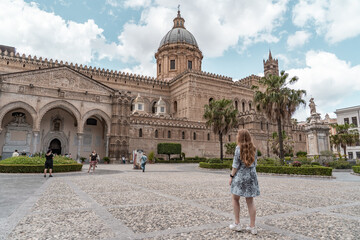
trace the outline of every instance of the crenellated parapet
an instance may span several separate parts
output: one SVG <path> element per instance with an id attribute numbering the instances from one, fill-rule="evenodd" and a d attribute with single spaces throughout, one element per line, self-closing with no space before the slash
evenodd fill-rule
<path id="1" fill-rule="evenodd" d="M 4 59 L 6 61 L 10 61 L 14 63 L 26 64 L 26 65 L 30 64 L 37 69 L 48 68 L 63 66 L 67 66 L 88 76 L 92 78 L 100 77 L 107 78 L 108 81 L 117 82 L 120 80 L 127 81 L 140 82 L 154 85 L 167 86 L 169 85 L 169 82 L 152 77 L 136 74 L 122 72 L 120 71 L 94 67 L 70 62 L 70 63 L 62 61 L 39 57 L 35 56 L 33 57 L 30 55 L 26 56 L 25 54 L 20 55 L 19 53 L 4 51 L 0 50 L 0 59 Z"/>
<path id="2" fill-rule="evenodd" d="M 235 85 L 244 86 L 242 87 L 251 88 L 253 84 L 254 86 L 254 81 L 258 81 L 262 78 L 261 77 L 253 74 L 251 75 L 246 77 L 238 80 L 239 81 L 235 81 L 234 84 Z"/>
<path id="3" fill-rule="evenodd" d="M 225 76 L 217 74 L 206 72 L 204 71 L 190 70 L 189 69 L 179 74 L 170 81 L 169 82 L 170 84 L 176 81 L 184 76 L 188 74 L 193 74 L 197 76 L 207 77 L 220 80 L 224 80 L 227 81 L 232 82 L 232 78 L 230 77 Z"/>
<path id="4" fill-rule="evenodd" d="M 130 123 L 133 124 L 145 125 L 154 126 L 167 127 L 171 127 L 197 129 L 207 129 L 205 123 L 200 122 L 190 121 L 185 118 L 176 118 L 168 116 L 156 115 L 144 113 L 140 113 L 136 112 L 130 115 Z"/>

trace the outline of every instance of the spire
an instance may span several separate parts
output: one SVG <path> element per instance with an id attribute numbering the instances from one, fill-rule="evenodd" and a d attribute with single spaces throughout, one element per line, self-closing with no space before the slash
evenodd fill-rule
<path id="1" fill-rule="evenodd" d="M 178 8 L 177 17 L 173 19 L 174 24 L 173 28 L 185 28 L 184 24 L 185 20 L 181 17 L 180 9 L 180 5 L 178 5 Z"/>
<path id="2" fill-rule="evenodd" d="M 272 60 L 272 56 L 270 48 L 269 51 L 269 58 L 267 59 Z"/>

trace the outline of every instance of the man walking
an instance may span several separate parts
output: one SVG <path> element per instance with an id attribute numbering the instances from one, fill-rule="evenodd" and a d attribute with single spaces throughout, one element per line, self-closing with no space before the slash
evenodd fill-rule
<path id="1" fill-rule="evenodd" d="M 141 158 L 141 167 L 144 173 L 145 170 L 145 166 L 147 161 L 147 157 L 144 152 L 143 155 Z"/>

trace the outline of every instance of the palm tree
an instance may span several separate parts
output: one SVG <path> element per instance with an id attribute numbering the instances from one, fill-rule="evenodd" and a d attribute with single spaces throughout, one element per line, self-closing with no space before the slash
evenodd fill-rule
<path id="1" fill-rule="evenodd" d="M 284 153 L 282 127 L 282 123 L 288 121 L 290 122 L 291 117 L 299 106 L 302 105 L 306 106 L 306 102 L 302 97 L 306 95 L 306 90 L 300 90 L 290 89 L 287 84 L 293 84 L 299 80 L 296 76 L 288 80 L 288 75 L 285 71 L 281 71 L 280 76 L 276 75 L 267 75 L 259 80 L 260 85 L 266 88 L 264 91 L 259 91 L 259 86 L 255 86 L 251 87 L 255 90 L 254 101 L 256 105 L 257 110 L 264 113 L 269 119 L 276 121 L 278 128 L 279 152 L 279 156 L 283 163 L 284 157 Z"/>
<path id="2" fill-rule="evenodd" d="M 346 159 L 346 151 L 347 145 L 351 145 L 359 141 L 359 133 L 357 129 L 349 129 L 355 127 L 353 124 L 347 124 L 349 123 L 342 124 L 338 124 L 332 124 L 332 125 L 336 130 L 336 134 L 330 136 L 330 143 L 337 148 L 339 147 L 339 146 L 343 148 L 345 157 Z"/>
<path id="3" fill-rule="evenodd" d="M 235 109 L 231 100 L 223 99 L 221 100 L 214 100 L 210 101 L 208 105 L 205 105 L 205 111 L 203 116 L 206 121 L 207 119 L 206 126 L 208 127 L 212 127 L 213 132 L 219 136 L 220 146 L 220 157 L 223 161 L 223 135 L 225 135 L 235 127 L 237 127 L 238 123 L 237 114 L 238 116 L 238 110 Z"/>

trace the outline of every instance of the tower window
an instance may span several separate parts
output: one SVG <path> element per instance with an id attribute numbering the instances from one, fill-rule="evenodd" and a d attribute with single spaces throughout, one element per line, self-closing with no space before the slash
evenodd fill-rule
<path id="1" fill-rule="evenodd" d="M 300 133 L 299 136 L 299 141 L 302 141 L 302 137 Z"/>
<path id="2" fill-rule="evenodd" d="M 245 112 L 245 102 L 242 102 L 242 112 Z"/>
<path id="3" fill-rule="evenodd" d="M 235 109 L 238 110 L 238 101 L 235 101 Z"/>
<path id="4" fill-rule="evenodd" d="M 228 140 L 230 143 L 231 139 L 231 135 L 228 135 Z"/>
<path id="5" fill-rule="evenodd" d="M 210 141 L 210 133 L 208 133 L 207 136 L 207 140 Z"/>
<path id="6" fill-rule="evenodd" d="M 174 101 L 174 111 L 176 114 L 177 110 L 177 101 Z"/>
<path id="7" fill-rule="evenodd" d="M 250 102 L 249 104 L 249 110 L 253 109 L 252 108 L 252 106 Z"/>
<path id="8" fill-rule="evenodd" d="M 188 61 L 188 69 L 191 70 L 192 68 L 192 61 Z"/>
<path id="9" fill-rule="evenodd" d="M 163 113 L 165 112 L 165 107 L 160 107 L 160 112 Z"/>
<path id="10" fill-rule="evenodd" d="M 152 113 L 155 114 L 156 112 L 156 102 L 154 102 L 152 106 Z"/>
<path id="11" fill-rule="evenodd" d="M 155 130 L 155 138 L 158 138 L 158 130 Z"/>
<path id="12" fill-rule="evenodd" d="M 182 135 L 182 139 L 185 139 L 185 132 L 183 130 Z"/>
<path id="13" fill-rule="evenodd" d="M 142 137 L 143 135 L 142 129 L 139 129 L 139 137 Z"/>
<path id="14" fill-rule="evenodd" d="M 142 110 L 142 104 L 138 104 L 138 110 Z"/>
<path id="15" fill-rule="evenodd" d="M 170 60 L 170 69 L 175 69 L 175 60 Z"/>
<path id="16" fill-rule="evenodd" d="M 171 131 L 168 131 L 168 138 L 171 138 Z"/>
<path id="17" fill-rule="evenodd" d="M 161 73 L 161 64 L 159 64 L 159 73 Z"/>
<path id="18" fill-rule="evenodd" d="M 194 132 L 193 135 L 193 140 L 196 140 L 196 132 Z"/>

